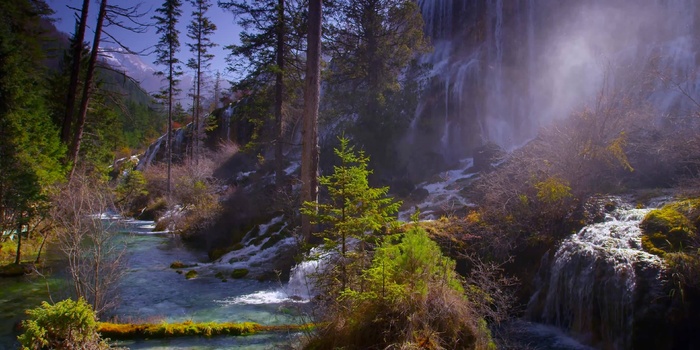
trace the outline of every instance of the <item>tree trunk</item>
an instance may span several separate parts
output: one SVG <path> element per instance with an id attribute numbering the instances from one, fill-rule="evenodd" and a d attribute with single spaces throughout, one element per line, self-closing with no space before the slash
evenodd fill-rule
<path id="1" fill-rule="evenodd" d="M 303 123 L 302 148 L 301 171 L 302 190 L 301 197 L 302 202 L 317 202 L 318 169 L 319 155 L 318 145 L 317 124 L 320 96 L 320 76 L 321 42 L 322 0 L 309 0 L 307 51 L 307 68 L 306 72 Z M 309 216 L 302 215 L 302 233 L 307 242 L 310 238 L 312 228 Z"/>
<path id="2" fill-rule="evenodd" d="M 79 155 L 80 146 L 82 139 L 86 117 L 92 86 L 92 82 L 97 61 L 99 47 L 103 24 L 106 14 L 107 0 L 101 0 L 100 6 L 94 38 L 92 50 L 89 61 L 82 96 L 81 103 L 74 136 L 70 151 L 71 171 L 70 170 L 69 180 L 73 178 Z"/>
<path id="3" fill-rule="evenodd" d="M 283 129 L 282 125 L 283 121 L 282 114 L 284 87 L 284 39 L 285 35 L 284 0 L 278 0 L 277 31 L 277 37 L 276 58 L 277 68 L 275 88 L 275 170 L 276 187 L 281 188 L 284 177 L 283 164 Z"/>
<path id="4" fill-rule="evenodd" d="M 82 52 L 90 1 L 88 0 L 83 0 L 80 18 L 72 49 L 73 59 L 71 66 L 70 76 L 65 111 L 61 132 L 61 141 L 68 146 L 71 140 L 71 129 L 75 106 L 75 98 L 77 94 L 77 90 Z"/>
<path id="5" fill-rule="evenodd" d="M 17 246 L 15 264 L 20 264 L 21 260 L 21 256 L 22 234 L 22 223 L 23 215 L 20 211 L 19 216 L 17 222 Z"/>
<path id="6" fill-rule="evenodd" d="M 167 192 L 168 200 L 170 200 L 171 190 L 171 177 L 172 155 L 172 120 L 173 98 L 174 79 L 173 78 L 173 58 L 174 54 L 173 49 L 171 44 L 169 55 L 169 70 L 168 81 L 169 85 L 168 96 L 168 122 L 167 145 Z"/>

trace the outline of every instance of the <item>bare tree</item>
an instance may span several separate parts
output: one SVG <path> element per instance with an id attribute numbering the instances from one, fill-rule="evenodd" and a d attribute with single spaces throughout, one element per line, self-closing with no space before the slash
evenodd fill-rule
<path id="1" fill-rule="evenodd" d="M 115 290 L 118 282 L 123 274 L 125 259 L 125 243 L 119 240 L 113 226 L 117 224 L 117 220 L 106 220 L 101 216 L 113 207 L 110 193 L 104 184 L 76 173 L 71 184 L 56 197 L 51 216 L 56 228 L 56 235 L 59 249 L 65 254 L 68 262 L 68 271 L 71 277 L 75 295 L 88 301 L 98 314 L 116 305 Z"/>

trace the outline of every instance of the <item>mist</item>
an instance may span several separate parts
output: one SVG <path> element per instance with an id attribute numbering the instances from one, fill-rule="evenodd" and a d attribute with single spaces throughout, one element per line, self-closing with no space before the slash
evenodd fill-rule
<path id="1" fill-rule="evenodd" d="M 476 0 L 464 1 L 420 1 L 427 30 L 433 41 L 434 51 L 423 59 L 433 65 L 433 75 L 425 93 L 425 102 L 415 116 L 420 122 L 412 125 L 431 125 L 423 130 L 413 130 L 411 134 L 415 149 L 425 149 L 443 155 L 447 163 L 469 156 L 475 147 L 492 142 L 506 149 L 519 147 L 536 136 L 539 128 L 593 103 L 600 94 L 618 90 L 632 93 L 658 110 L 659 116 L 670 113 L 687 114 L 695 105 L 686 95 L 697 96 L 699 86 L 696 71 L 698 44 L 698 6 L 694 0 L 590 0 L 572 1 L 550 0 Z"/>

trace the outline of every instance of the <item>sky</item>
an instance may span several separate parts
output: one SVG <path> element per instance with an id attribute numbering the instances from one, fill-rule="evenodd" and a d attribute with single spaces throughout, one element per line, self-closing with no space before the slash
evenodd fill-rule
<path id="1" fill-rule="evenodd" d="M 211 50 L 214 55 L 211 67 L 212 76 L 218 69 L 224 78 L 230 80 L 234 79 L 235 75 L 227 70 L 226 57 L 229 53 L 223 47 L 239 42 L 240 27 L 235 24 L 233 15 L 217 6 L 216 0 L 211 0 L 212 5 L 206 15 L 215 23 L 217 29 L 211 40 L 218 45 Z M 149 27 L 146 33 L 136 34 L 119 28 L 109 27 L 104 29 L 121 42 L 137 52 L 141 51 L 152 52 L 155 44 L 158 40 L 155 27 Z M 68 7 L 78 8 L 82 7 L 82 0 L 47 0 L 47 2 L 55 11 L 56 26 L 59 30 L 69 34 L 74 33 L 76 12 Z M 183 0 L 182 15 L 179 23 L 181 50 L 179 55 L 182 62 L 189 60 L 190 54 L 186 45 L 189 40 L 186 36 L 187 26 L 191 20 L 192 7 L 188 0 Z M 155 22 L 151 18 L 155 13 L 156 9 L 161 6 L 162 0 L 113 0 L 109 3 L 125 7 L 141 4 L 140 10 L 147 13 L 141 21 L 148 23 Z M 95 25 L 99 4 L 99 0 L 91 0 L 89 11 L 88 29 L 85 36 L 85 41 L 91 42 L 94 35 L 93 29 Z M 144 62 L 154 66 L 155 55 L 151 54 L 141 58 Z M 100 46 L 117 46 L 114 44 L 106 43 Z M 163 67 L 155 67 L 159 70 Z"/>

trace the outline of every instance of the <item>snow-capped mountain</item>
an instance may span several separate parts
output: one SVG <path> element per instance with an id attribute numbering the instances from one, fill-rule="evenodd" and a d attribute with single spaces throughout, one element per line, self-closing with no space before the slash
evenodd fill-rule
<path id="1" fill-rule="evenodd" d="M 144 61 L 144 57 L 137 55 L 129 54 L 126 50 L 119 48 L 106 47 L 100 49 L 100 55 L 103 61 L 115 69 L 126 72 L 125 73 L 130 77 L 139 82 L 143 89 L 152 94 L 157 92 L 167 84 L 162 79 L 162 77 L 156 75 L 157 69 L 151 64 Z M 179 87 L 182 91 L 177 98 L 183 99 L 193 83 L 193 78 L 189 75 L 182 75 Z"/>

